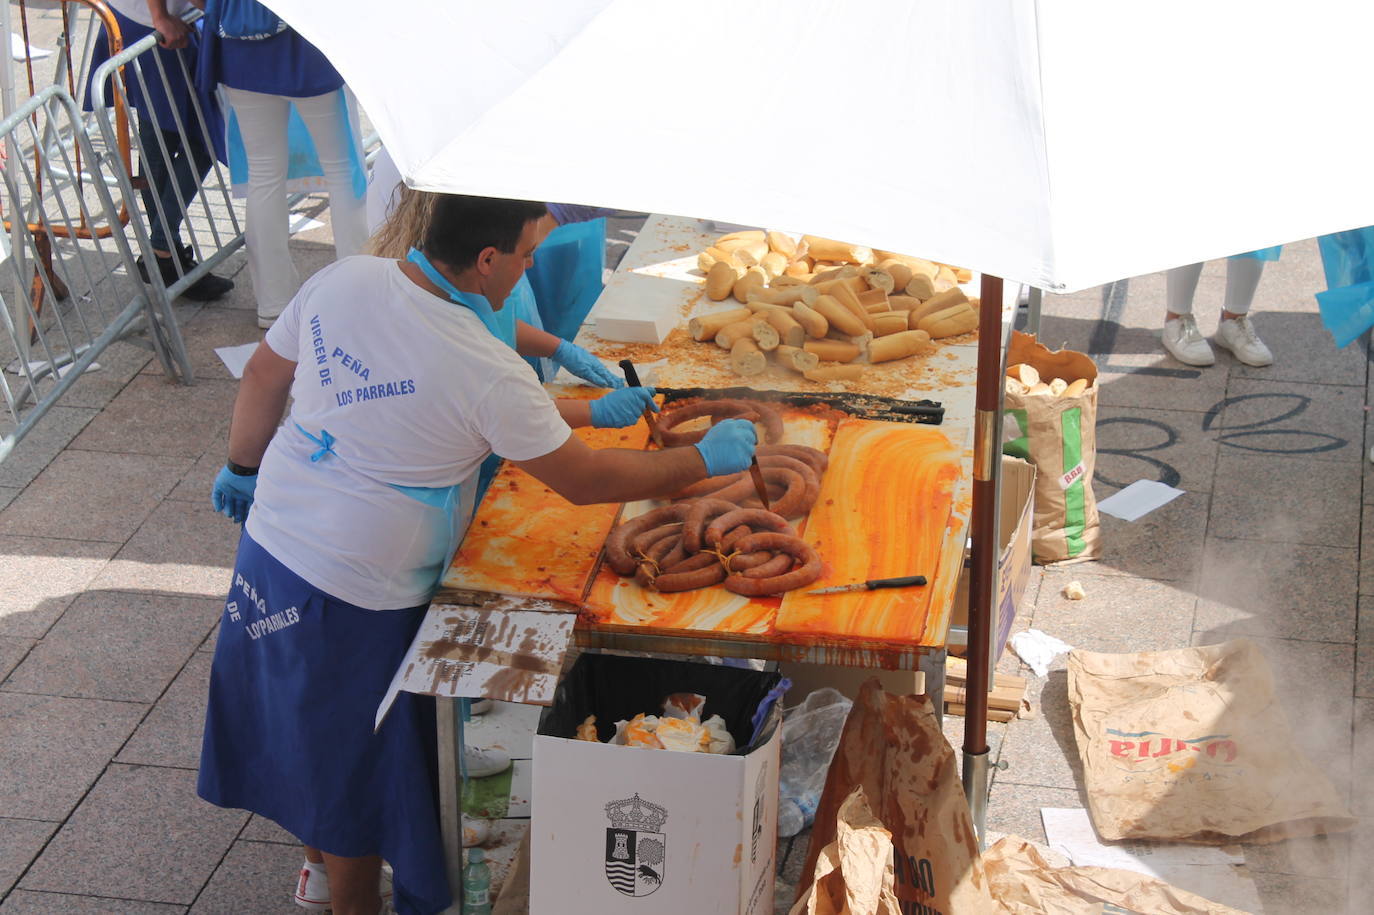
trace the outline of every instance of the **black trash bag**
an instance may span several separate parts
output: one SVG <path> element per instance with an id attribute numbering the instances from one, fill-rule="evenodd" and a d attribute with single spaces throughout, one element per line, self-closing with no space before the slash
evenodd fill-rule
<path id="1" fill-rule="evenodd" d="M 604 744 L 614 736 L 616 721 L 633 719 L 638 714 L 662 715 L 662 700 L 672 693 L 695 693 L 707 697 L 701 720 L 720 714 L 736 744 L 738 754 L 744 754 L 768 739 L 779 715 L 767 713 L 757 734 L 754 720 L 761 704 L 768 700 L 776 710 L 782 674 L 693 662 L 583 653 L 556 689 L 553 705 L 543 713 L 537 734 L 571 739 L 588 715 L 595 715 L 598 737 Z"/>

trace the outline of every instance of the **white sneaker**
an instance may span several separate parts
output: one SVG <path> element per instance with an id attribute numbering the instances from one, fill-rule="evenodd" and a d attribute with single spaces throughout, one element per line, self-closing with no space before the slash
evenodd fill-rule
<path id="1" fill-rule="evenodd" d="M 464 848 L 484 845 L 490 839 L 490 823 L 484 819 L 469 818 L 465 814 L 462 818 L 462 829 L 463 835 L 462 844 Z"/>
<path id="2" fill-rule="evenodd" d="M 1219 323 L 1217 332 L 1214 338 L 1217 344 L 1231 351 L 1238 360 L 1250 366 L 1267 366 L 1273 363 L 1274 357 L 1271 351 L 1258 336 L 1248 315 L 1243 314 L 1236 319 L 1224 319 Z"/>
<path id="3" fill-rule="evenodd" d="M 494 749 L 483 749 L 469 746 L 464 748 L 464 759 L 467 776 L 471 778 L 481 778 L 499 774 L 509 768 L 512 764 L 509 755 L 500 750 Z"/>
<path id="4" fill-rule="evenodd" d="M 469 713 L 473 716 L 479 716 L 488 713 L 493 707 L 492 700 L 485 698 L 480 698 L 476 699 L 472 699 L 470 703 Z"/>
<path id="5" fill-rule="evenodd" d="M 1214 364 L 1215 356 L 1209 344 L 1199 331 L 1194 317 L 1190 314 L 1185 314 L 1165 322 L 1162 334 L 1163 347 L 1177 360 L 1187 365 L 1196 366 L 1209 366 Z"/>
<path id="6" fill-rule="evenodd" d="M 297 905 L 310 910 L 323 911 L 331 908 L 331 897 L 325 865 L 313 863 L 307 860 L 303 863 L 294 897 Z M 393 870 L 389 864 L 383 863 L 380 876 L 379 893 L 384 903 L 383 912 L 393 893 Z"/>

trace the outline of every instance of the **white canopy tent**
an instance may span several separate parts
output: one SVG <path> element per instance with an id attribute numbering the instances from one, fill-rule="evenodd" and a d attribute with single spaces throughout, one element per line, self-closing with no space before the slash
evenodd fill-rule
<path id="1" fill-rule="evenodd" d="M 1374 5 L 1347 0 L 1103 3 L 1098 0 L 566 0 L 416 0 L 382 10 L 376 3 L 272 0 L 271 7 L 328 54 L 357 93 L 409 184 L 425 189 L 612 206 L 804 231 L 939 259 L 1058 292 L 1374 222 L 1374 182 L 1365 180 L 1374 121 L 1364 116 Z"/>
<path id="2" fill-rule="evenodd" d="M 269 0 L 269 5 L 330 57 L 363 103 L 408 184 L 429 190 L 608 206 L 802 231 L 959 264 L 983 272 L 983 327 L 996 326 L 1003 278 L 1061 292 L 1302 238 L 1374 224 L 1374 182 L 1366 180 L 1374 125 L 1364 115 L 1374 3 L 1312 0 L 1300 6 L 1268 0 L 1154 0 L 522 0 L 518 3 L 416 0 L 381 11 L 375 3 Z M 970 683 L 987 681 L 995 559 L 996 483 L 1001 376 L 997 334 L 980 337 L 974 480 Z M 971 690 L 962 774 L 980 833 L 987 794 L 986 694 Z"/>

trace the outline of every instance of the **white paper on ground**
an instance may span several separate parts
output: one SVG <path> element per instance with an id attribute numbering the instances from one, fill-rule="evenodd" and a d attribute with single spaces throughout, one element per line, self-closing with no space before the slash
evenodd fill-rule
<path id="1" fill-rule="evenodd" d="M 247 362 L 260 344 L 256 342 L 232 346 L 215 348 L 215 352 L 235 379 L 241 379 Z"/>
<path id="2" fill-rule="evenodd" d="M 1145 480 L 1138 480 L 1116 493 L 1098 502 L 1098 510 L 1122 519 L 1133 522 L 1146 514 L 1167 504 L 1185 492 L 1157 481 Z"/>
<path id="3" fill-rule="evenodd" d="M 1220 903 L 1252 913 L 1262 913 L 1261 902 L 1253 880 L 1242 866 L 1246 862 L 1240 845 L 1211 846 L 1141 842 L 1102 843 L 1098 837 L 1086 809 L 1041 808 L 1041 813 L 1048 844 L 1051 849 L 1068 857 L 1074 866 L 1091 866 L 1122 869 L 1156 877 L 1172 885 Z"/>
<path id="4" fill-rule="evenodd" d="M 323 227 L 324 223 L 309 216 L 303 213 L 294 212 L 290 214 L 289 232 L 293 235 L 303 231 L 311 230 Z"/>
<path id="5" fill-rule="evenodd" d="M 1011 646 L 1016 653 L 1033 671 L 1038 676 L 1045 676 L 1053 659 L 1059 654 L 1072 651 L 1074 647 L 1037 629 L 1029 629 L 1015 634 L 1010 639 Z"/>

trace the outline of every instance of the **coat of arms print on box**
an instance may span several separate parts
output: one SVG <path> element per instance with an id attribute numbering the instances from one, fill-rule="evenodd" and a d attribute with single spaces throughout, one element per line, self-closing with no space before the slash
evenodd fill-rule
<path id="1" fill-rule="evenodd" d="M 606 829 L 605 874 L 612 887 L 626 896 L 640 897 L 652 894 L 663 883 L 666 857 L 666 839 L 662 829 L 668 814 L 663 807 L 642 799 L 636 792 L 633 798 L 605 804 L 605 810 L 612 826 Z"/>

